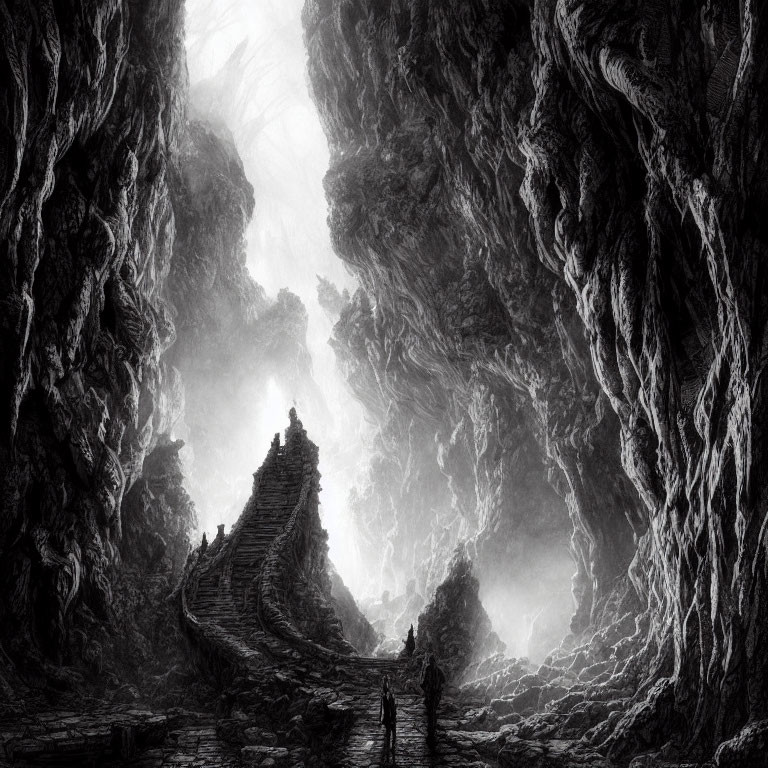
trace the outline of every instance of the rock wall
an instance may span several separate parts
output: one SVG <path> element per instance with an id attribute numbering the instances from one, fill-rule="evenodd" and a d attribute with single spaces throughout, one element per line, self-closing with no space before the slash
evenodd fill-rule
<path id="1" fill-rule="evenodd" d="M 144 460 L 182 412 L 183 398 L 178 372 L 162 359 L 175 337 L 171 312 L 161 293 L 172 255 L 174 227 L 167 181 L 183 128 L 186 75 L 183 54 L 183 2 L 83 2 L 19 3 L 3 14 L 2 97 L 8 120 L 0 142 L 0 240 L 2 244 L 0 374 L 0 480 L 2 507 L 0 518 L 0 620 L 4 650 L 14 657 L 77 661 L 70 627 L 88 614 L 107 621 L 112 603 L 111 568 L 120 560 L 123 498 L 139 477 Z"/>
<path id="2" fill-rule="evenodd" d="M 227 129 L 188 119 L 183 2 L 166 0 L 149 5 L 129 0 L 95 4 L 86 0 L 71 3 L 19 3 L 3 17 L 2 98 L 12 119 L 2 137 L 0 233 L 1 248 L 0 421 L 0 642 L 8 656 L 40 680 L 60 678 L 59 662 L 84 671 L 107 670 L 113 684 L 125 673 L 133 685 L 140 676 L 120 665 L 120 655 L 162 659 L 174 635 L 165 601 L 186 558 L 197 516 L 181 482 L 180 442 L 170 443 L 167 435 L 183 433 L 195 456 L 192 491 L 213 505 L 225 496 L 232 475 L 217 468 L 230 464 L 238 445 L 230 439 L 239 404 L 252 402 L 242 383 L 264 386 L 269 375 L 289 377 L 313 389 L 305 342 L 307 315 L 298 298 L 286 291 L 269 299 L 245 269 L 244 230 L 253 212 L 253 193 Z M 212 485 L 225 488 L 220 498 L 211 492 Z"/>
<path id="3" fill-rule="evenodd" d="M 350 360 L 351 382 L 375 382 L 397 410 L 435 411 L 454 398 L 469 412 L 469 383 L 501 393 L 508 420 L 540 447 L 541 469 L 566 502 L 573 526 L 571 548 L 576 560 L 574 631 L 598 621 L 628 572 L 636 598 L 648 604 L 647 651 L 653 659 L 633 711 L 619 722 L 609 746 L 620 758 L 676 736 L 682 743 L 710 749 L 750 721 L 749 734 L 722 748 L 723 760 L 752 759 L 766 715 L 765 610 L 765 496 L 760 472 L 765 461 L 763 352 L 766 329 L 764 204 L 765 72 L 765 8 L 750 1 L 689 7 L 548 0 L 541 2 L 360 2 L 309 0 L 303 12 L 312 89 L 333 153 L 326 184 L 335 249 L 359 276 L 372 318 L 338 334 Z M 489 432 L 489 413 L 476 413 L 472 431 Z M 461 411 L 447 417 L 455 429 Z"/>
<path id="4" fill-rule="evenodd" d="M 337 352 L 359 397 L 375 412 L 387 412 L 400 422 L 393 439 L 402 445 L 415 412 L 418 434 L 436 436 L 453 495 L 453 512 L 467 523 L 463 536 L 478 534 L 481 550 L 490 539 L 520 542 L 520 552 L 502 562 L 489 560 L 488 572 L 509 566 L 516 580 L 537 561 L 528 545 L 540 538 L 536 525 L 547 527 L 553 552 L 568 538 L 576 564 L 574 630 L 585 628 L 634 554 L 633 532 L 642 533 L 645 525 L 637 494 L 621 470 L 616 418 L 592 371 L 588 342 L 578 320 L 574 298 L 537 256 L 534 239 L 522 234 L 529 213 L 516 193 L 525 175 L 521 164 L 491 142 L 501 130 L 499 114 L 486 116 L 482 109 L 497 110 L 495 89 L 508 79 L 504 69 L 517 22 L 511 10 L 485 23 L 479 10 L 467 6 L 457 27 L 455 6 L 416 14 L 426 25 L 412 38 L 409 7 L 308 3 L 304 12 L 313 93 L 334 154 L 326 183 L 336 252 L 357 272 L 368 299 L 354 299 L 336 327 Z M 523 94 L 534 92 L 522 75 L 515 81 Z M 483 64 L 472 62 L 482 38 Z M 487 68 L 482 85 L 476 83 L 477 67 Z M 453 39 L 460 28 L 473 40 Z M 407 62 L 418 53 L 422 66 Z M 381 392 L 378 407 L 369 402 Z M 366 317 L 364 301 L 374 308 Z M 547 598 L 544 589 L 533 602 Z"/>

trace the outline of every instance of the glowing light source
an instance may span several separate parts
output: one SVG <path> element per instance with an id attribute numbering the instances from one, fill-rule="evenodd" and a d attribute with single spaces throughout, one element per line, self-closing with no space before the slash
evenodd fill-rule
<path id="1" fill-rule="evenodd" d="M 218 522 L 233 524 L 251 492 L 250 475 L 261 464 L 274 434 L 286 428 L 288 410 L 294 403 L 309 435 L 319 446 L 322 478 L 321 515 L 329 536 L 330 557 L 344 580 L 353 589 L 365 582 L 364 566 L 357 553 L 352 526 L 347 515 L 346 501 L 365 456 L 366 434 L 362 409 L 352 398 L 335 365 L 334 356 L 327 343 L 332 325 L 317 303 L 316 274 L 323 275 L 342 288 L 354 289 L 354 282 L 332 251 L 326 222 L 327 207 L 321 181 L 329 164 L 327 143 L 306 87 L 304 50 L 300 17 L 303 0 L 187 0 L 187 52 L 192 93 L 219 74 L 235 50 L 245 41 L 237 64 L 223 82 L 217 78 L 219 108 L 215 117 L 224 120 L 233 135 L 256 198 L 256 213 L 247 232 L 247 266 L 256 281 L 273 297 L 284 286 L 300 297 L 308 313 L 307 345 L 313 361 L 313 374 L 326 406 L 317 410 L 301 400 L 294 382 L 270 380 L 266 388 L 243 391 L 242 431 L 230 438 L 243 446 L 237 466 L 222 468 L 222 482 L 230 482 L 226 506 L 200 522 L 210 536 Z"/>

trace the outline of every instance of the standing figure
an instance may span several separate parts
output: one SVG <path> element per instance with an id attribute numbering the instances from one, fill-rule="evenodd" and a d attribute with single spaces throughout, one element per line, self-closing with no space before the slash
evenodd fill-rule
<path id="1" fill-rule="evenodd" d="M 386 675 L 383 680 L 380 704 L 380 724 L 383 724 L 386 730 L 383 754 L 384 760 L 386 763 L 391 748 L 392 760 L 394 765 L 395 759 L 396 723 L 397 718 L 396 703 L 394 695 L 389 685 L 388 678 Z"/>
<path id="2" fill-rule="evenodd" d="M 408 657 L 410 657 L 413 655 L 415 648 L 415 642 L 413 625 L 411 624 L 408 632 L 407 637 L 403 642 L 405 646 L 405 652 Z"/>
<path id="3" fill-rule="evenodd" d="M 442 690 L 445 679 L 445 675 L 436 662 L 434 654 L 429 653 L 428 660 L 422 674 L 421 686 L 423 690 L 428 721 L 428 741 L 434 741 L 435 735 L 437 716 L 437 711 L 442 694 Z"/>

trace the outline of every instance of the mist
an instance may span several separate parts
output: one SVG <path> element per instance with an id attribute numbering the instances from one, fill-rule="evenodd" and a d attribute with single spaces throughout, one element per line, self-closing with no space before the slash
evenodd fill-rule
<path id="1" fill-rule="evenodd" d="M 286 428 L 288 408 L 295 406 L 311 439 L 319 445 L 322 480 L 320 516 L 329 535 L 330 559 L 376 627 L 399 650 L 399 639 L 444 577 L 446 555 L 462 539 L 478 533 L 452 509 L 447 482 L 430 456 L 434 451 L 433 434 L 423 434 L 416 442 L 416 464 L 425 466 L 414 483 L 396 474 L 379 476 L 379 487 L 392 492 L 393 521 L 377 510 L 376 497 L 366 493 L 377 481 L 369 476 L 376 435 L 372 417 L 352 393 L 340 371 L 329 343 L 336 318 L 318 300 L 318 275 L 328 280 L 340 291 L 354 292 L 358 284 L 331 248 L 323 179 L 330 164 L 327 142 L 307 86 L 301 18 L 302 0 L 229 0 L 187 0 L 187 47 L 191 97 L 190 116 L 229 129 L 254 192 L 255 210 L 247 230 L 244 257 L 249 274 L 264 291 L 266 307 L 286 288 L 300 299 L 307 317 L 285 316 L 307 328 L 292 328 L 284 351 L 264 353 L 259 360 L 244 359 L 231 371 L 203 378 L 192 371 L 183 371 L 189 387 L 187 418 L 197 424 L 187 428 L 190 490 L 199 511 L 201 529 L 211 538 L 220 522 L 229 527 L 237 520 L 251 491 L 250 475 L 260 466 L 275 433 Z M 573 606 L 570 585 L 573 563 L 562 541 L 550 551 L 542 550 L 535 573 L 516 572 L 511 580 L 509 563 L 490 555 L 480 567 L 481 598 L 508 653 L 540 659 L 566 633 Z M 409 538 L 418 557 L 392 552 L 398 537 Z M 401 440 L 399 466 L 411 466 L 410 438 Z M 417 597 L 406 598 L 403 586 L 411 579 L 418 581 Z M 382 591 L 390 592 L 393 602 L 383 604 Z"/>
<path id="2" fill-rule="evenodd" d="M 355 290 L 355 282 L 331 249 L 326 221 L 327 206 L 321 182 L 328 166 L 328 146 L 307 89 L 300 12 L 304 0 L 212 2 L 208 0 L 188 0 L 186 24 L 192 115 L 224 123 L 231 133 L 254 191 L 255 211 L 246 235 L 246 265 L 252 277 L 272 299 L 283 287 L 299 297 L 306 310 L 306 344 L 311 361 L 299 378 L 262 371 L 237 382 L 226 380 L 207 381 L 206 402 L 195 404 L 222 423 L 205 425 L 228 443 L 225 455 L 196 451 L 194 434 L 190 435 L 189 461 L 192 494 L 199 511 L 201 529 L 210 537 L 221 522 L 228 528 L 236 521 L 251 491 L 250 476 L 260 466 L 274 434 L 286 429 L 288 409 L 294 405 L 310 436 L 320 447 L 320 470 L 322 474 L 321 515 L 329 536 L 330 557 L 347 584 L 362 586 L 366 577 L 346 510 L 348 493 L 365 465 L 369 429 L 362 410 L 337 370 L 334 355 L 328 344 L 334 318 L 326 316 L 317 299 L 318 274 L 341 289 Z"/>
<path id="3" fill-rule="evenodd" d="M 550 550 L 539 552 L 537 569 L 527 574 L 516 573 L 514 577 L 502 581 L 488 577 L 490 568 L 487 563 L 480 574 L 480 598 L 491 620 L 494 630 L 505 644 L 507 654 L 514 657 L 526 657 L 535 663 L 541 663 L 547 655 L 569 631 L 569 621 L 574 609 L 573 599 L 570 588 L 570 580 L 574 567 L 571 559 L 564 547 L 555 547 Z M 504 564 L 499 563 L 498 572 L 504 573 Z"/>

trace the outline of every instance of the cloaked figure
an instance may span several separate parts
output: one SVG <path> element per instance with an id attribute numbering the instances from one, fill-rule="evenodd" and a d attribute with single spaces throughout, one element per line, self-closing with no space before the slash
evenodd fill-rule
<path id="1" fill-rule="evenodd" d="M 405 652 L 408 657 L 412 656 L 414 652 L 416 644 L 415 642 L 413 625 L 411 624 L 407 634 L 407 638 L 403 642 L 405 646 Z"/>
<path id="2" fill-rule="evenodd" d="M 389 682 L 387 676 L 385 676 L 382 685 L 382 689 L 380 703 L 380 714 L 379 721 L 385 728 L 385 740 L 382 753 L 382 762 L 386 765 L 391 750 L 393 766 L 395 762 L 395 752 L 396 732 L 397 710 L 394 694 L 389 686 Z"/>
<path id="3" fill-rule="evenodd" d="M 427 735 L 428 741 L 434 742 L 435 736 L 437 717 L 437 711 L 442 695 L 442 691 L 445 680 L 445 675 L 436 662 L 434 654 L 430 653 L 428 657 L 428 661 L 422 673 L 421 686 L 424 693 L 424 697 L 427 714 L 428 726 Z"/>

